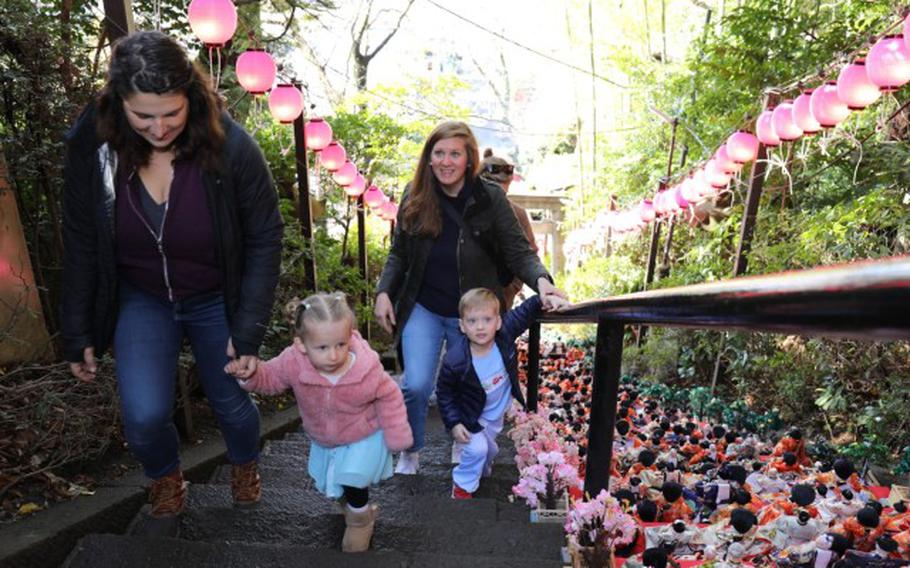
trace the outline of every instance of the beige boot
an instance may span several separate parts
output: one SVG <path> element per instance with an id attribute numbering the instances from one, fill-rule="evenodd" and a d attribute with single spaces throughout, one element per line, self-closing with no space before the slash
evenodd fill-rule
<path id="1" fill-rule="evenodd" d="M 344 514 L 346 525 L 342 543 L 342 548 L 343 552 L 363 552 L 369 549 L 374 527 L 374 523 L 377 515 L 377 506 L 370 504 L 366 510 L 362 512 L 356 512 L 345 506 Z"/>

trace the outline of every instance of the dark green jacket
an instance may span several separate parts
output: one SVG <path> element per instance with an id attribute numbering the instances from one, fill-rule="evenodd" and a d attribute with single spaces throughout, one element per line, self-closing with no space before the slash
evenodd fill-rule
<path id="1" fill-rule="evenodd" d="M 496 260 L 484 251 L 482 242 L 495 244 L 498 258 L 507 264 L 510 271 L 536 291 L 539 277 L 553 280 L 527 241 L 503 190 L 498 184 L 478 179 L 478 183 L 472 184 L 473 191 L 466 203 L 463 218 L 471 234 L 466 236 L 464 230 L 459 231 L 457 255 L 461 294 L 473 288 L 484 287 L 492 289 L 503 303 L 503 290 L 497 275 Z M 423 282 L 424 272 L 434 239 L 411 234 L 402 228 L 401 217 L 410 191 L 406 189 L 402 198 L 391 247 L 377 287 L 377 293 L 386 292 L 392 301 L 396 319 L 396 342 L 399 337 L 415 304 Z M 440 207 L 440 214 L 445 214 Z"/>

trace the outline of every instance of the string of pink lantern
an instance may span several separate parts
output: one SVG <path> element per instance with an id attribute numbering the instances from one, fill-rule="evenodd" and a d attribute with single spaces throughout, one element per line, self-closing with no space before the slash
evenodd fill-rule
<path id="1" fill-rule="evenodd" d="M 693 206 L 726 190 L 729 183 L 745 164 L 758 158 L 759 144 L 774 148 L 836 127 L 848 118 L 850 113 L 864 109 L 879 100 L 883 93 L 891 93 L 910 82 L 910 14 L 902 22 L 903 34 L 890 33 L 894 26 L 874 43 L 865 56 L 855 57 L 840 68 L 835 80 L 825 80 L 811 88 L 804 88 L 803 81 L 791 88 L 798 87 L 800 92 L 794 99 L 785 99 L 775 106 L 763 110 L 755 120 L 754 133 L 741 130 L 733 133 L 727 139 L 703 165 L 685 174 L 678 183 L 661 189 L 652 197 L 643 199 L 631 206 L 606 215 L 608 228 L 619 234 L 641 231 L 654 221 L 675 217 L 690 218 L 694 215 Z"/>
<path id="2" fill-rule="evenodd" d="M 352 198 L 363 196 L 364 203 L 382 219 L 394 222 L 399 208 L 375 185 L 367 186 L 366 179 L 349 159 L 343 146 L 333 138 L 331 126 L 321 118 L 311 118 L 304 124 L 304 139 L 307 148 L 317 154 L 318 163 L 332 174 L 332 179 Z M 272 56 L 262 49 L 254 48 L 246 51 L 238 57 L 235 68 L 239 85 L 254 97 L 268 94 L 268 106 L 273 118 L 283 124 L 291 124 L 301 116 L 304 108 L 303 94 L 297 86 L 287 83 L 276 84 L 277 67 Z M 237 29 L 237 10 L 232 0 L 191 0 L 187 10 L 191 30 L 203 44 L 210 48 L 220 48 L 230 41 Z"/>

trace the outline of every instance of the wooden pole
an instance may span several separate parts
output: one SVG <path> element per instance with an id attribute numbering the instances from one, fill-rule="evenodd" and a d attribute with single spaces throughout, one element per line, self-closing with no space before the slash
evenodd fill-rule
<path id="1" fill-rule="evenodd" d="M 765 145 L 760 143 L 757 156 L 753 163 L 750 174 L 750 182 L 744 209 L 740 238 L 734 263 L 734 277 L 742 276 L 746 271 L 748 260 L 748 254 L 751 248 L 751 243 L 754 233 L 754 228 L 763 188 L 766 169 L 767 149 Z M 724 372 L 723 355 L 726 349 L 726 331 L 720 337 L 718 352 L 711 381 L 711 390 L 712 394 Z M 772 109 L 779 100 L 779 94 L 773 93 L 767 93 L 764 104 L 764 109 Z"/>
<path id="2" fill-rule="evenodd" d="M 295 147 L 295 156 L 298 185 L 298 217 L 300 222 L 302 235 L 305 241 L 305 247 L 308 253 L 304 259 L 305 280 L 303 284 L 305 289 L 316 292 L 316 276 L 315 253 L 313 238 L 312 213 L 310 199 L 307 158 L 304 129 L 304 116 L 302 112 L 293 123 Z M 300 83 L 294 83 L 295 87 L 300 88 Z"/>
<path id="3" fill-rule="evenodd" d="M 739 244 L 734 265 L 734 277 L 741 276 L 746 272 L 749 252 L 751 248 L 751 243 L 754 232 L 754 228 L 763 188 L 766 168 L 767 149 L 764 144 L 759 144 L 758 156 L 753 163 L 750 175 L 750 183 L 744 211 Z M 768 109 L 773 108 L 777 103 L 780 96 L 776 93 L 769 93 L 766 97 L 764 108 Z"/>
<path id="4" fill-rule="evenodd" d="M 366 284 L 368 276 L 368 262 L 366 242 L 365 204 L 363 198 L 363 193 L 357 199 L 358 246 L 358 264 L 362 281 Z M 361 291 L 360 300 L 361 306 L 368 307 L 368 292 L 367 287 L 365 284 Z M 368 321 L 364 318 L 361 331 L 362 336 L 369 342 L 370 336 Z"/>
<path id="5" fill-rule="evenodd" d="M 132 14 L 132 0 L 104 0 L 104 10 L 105 16 L 104 20 L 105 32 L 110 41 L 112 42 L 135 31 L 135 26 Z"/>

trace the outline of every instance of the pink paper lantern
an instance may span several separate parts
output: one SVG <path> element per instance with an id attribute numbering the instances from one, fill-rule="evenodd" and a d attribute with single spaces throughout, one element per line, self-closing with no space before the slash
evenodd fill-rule
<path id="1" fill-rule="evenodd" d="M 680 186 L 680 196 L 688 203 L 697 203 L 700 199 L 699 191 L 694 180 L 694 175 L 690 173 Z"/>
<path id="2" fill-rule="evenodd" d="M 290 84 L 279 84 L 269 93 L 269 109 L 274 118 L 283 124 L 289 124 L 295 121 L 302 114 L 304 103 L 302 94 L 298 88 Z"/>
<path id="3" fill-rule="evenodd" d="M 345 149 L 336 141 L 333 141 L 319 153 L 320 164 L 326 169 L 333 172 L 339 169 L 345 164 L 347 157 Z"/>
<path id="4" fill-rule="evenodd" d="M 390 201 L 385 201 L 381 207 L 381 211 L 380 215 L 385 219 L 389 221 L 393 221 L 397 218 L 398 206 L 394 202 Z"/>
<path id="5" fill-rule="evenodd" d="M 358 173 L 357 167 L 351 162 L 349 160 L 345 160 L 344 164 L 333 173 L 332 177 L 335 182 L 342 186 L 346 186 L 351 184 L 357 175 Z"/>
<path id="6" fill-rule="evenodd" d="M 740 164 L 754 160 L 757 157 L 759 148 L 759 141 L 753 134 L 743 131 L 737 131 L 730 136 L 726 143 L 727 152 L 730 158 Z"/>
<path id="7" fill-rule="evenodd" d="M 713 158 L 721 169 L 726 173 L 731 175 L 734 174 L 742 169 L 742 164 L 737 162 L 730 157 L 729 152 L 727 148 L 727 144 L 722 144 L 715 153 Z"/>
<path id="8" fill-rule="evenodd" d="M 649 199 L 643 199 L 640 203 L 638 209 L 638 213 L 640 220 L 644 223 L 650 223 L 656 219 L 656 212 L 654 208 L 653 201 Z"/>
<path id="9" fill-rule="evenodd" d="M 878 86 L 881 91 L 888 92 L 896 90 L 910 81 L 910 49 L 901 35 L 890 35 L 882 38 L 873 45 L 866 58 L 866 71 L 871 82 Z"/>
<path id="10" fill-rule="evenodd" d="M 878 100 L 881 96 L 881 92 L 876 84 L 869 79 L 864 58 L 857 58 L 854 62 L 843 67 L 839 74 L 837 81 L 838 96 L 847 106 L 851 110 L 861 110 Z"/>
<path id="11" fill-rule="evenodd" d="M 704 168 L 704 179 L 712 188 L 719 189 L 725 188 L 729 182 L 731 176 L 724 171 L 714 158 L 707 162 Z"/>
<path id="12" fill-rule="evenodd" d="M 304 136 L 306 147 L 311 150 L 320 151 L 326 147 L 332 140 L 333 132 L 331 126 L 321 118 L 312 118 L 305 123 L 304 130 Z"/>
<path id="13" fill-rule="evenodd" d="M 838 96 L 836 82 L 830 81 L 814 89 L 810 99 L 810 109 L 817 122 L 824 128 L 832 128 L 847 118 L 850 112 L 846 104 L 841 101 Z"/>
<path id="14" fill-rule="evenodd" d="M 772 112 L 772 126 L 776 135 L 783 141 L 787 142 L 791 142 L 802 136 L 803 132 L 794 121 L 793 110 L 793 100 L 785 100 L 778 105 Z"/>
<path id="15" fill-rule="evenodd" d="M 672 191 L 672 196 L 675 202 L 679 209 L 687 209 L 691 203 L 683 196 L 683 190 L 682 185 L 677 185 Z"/>
<path id="16" fill-rule="evenodd" d="M 188 8 L 188 17 L 191 29 L 198 39 L 207 46 L 214 47 L 222 47 L 233 35 L 237 26 L 237 12 L 232 0 L 192 0 Z"/>
<path id="17" fill-rule="evenodd" d="M 662 217 L 668 215 L 673 210 L 669 199 L 668 201 L 669 194 L 668 191 L 664 189 L 657 192 L 653 199 L 653 204 L 655 212 L 657 215 Z"/>
<path id="18" fill-rule="evenodd" d="M 357 173 L 351 183 L 344 187 L 344 191 L 348 196 L 356 198 L 365 192 L 366 188 L 366 181 L 363 175 L 359 173 Z"/>
<path id="19" fill-rule="evenodd" d="M 365 204 L 372 209 L 381 205 L 386 198 L 382 191 L 375 185 L 371 185 L 363 195 L 363 199 Z"/>
<path id="20" fill-rule="evenodd" d="M 793 118 L 796 125 L 807 135 L 811 135 L 819 132 L 822 128 L 811 112 L 810 105 L 810 101 L 813 90 L 809 89 L 804 91 L 796 98 L 793 104 Z"/>
<path id="21" fill-rule="evenodd" d="M 756 122 L 756 134 L 759 141 L 766 146 L 771 147 L 775 147 L 780 145 L 781 141 L 774 129 L 772 123 L 772 110 L 764 110 L 759 116 Z"/>
<path id="22" fill-rule="evenodd" d="M 236 74 L 238 82 L 244 89 L 254 95 L 261 95 L 270 90 L 275 80 L 277 69 L 273 59 L 268 53 L 260 49 L 250 49 L 241 54 L 236 61 Z"/>
<path id="23" fill-rule="evenodd" d="M 704 168 L 700 168 L 693 174 L 693 185 L 699 201 L 712 196 L 716 195 L 717 191 L 707 179 L 706 173 Z"/>

